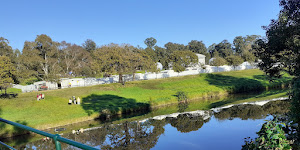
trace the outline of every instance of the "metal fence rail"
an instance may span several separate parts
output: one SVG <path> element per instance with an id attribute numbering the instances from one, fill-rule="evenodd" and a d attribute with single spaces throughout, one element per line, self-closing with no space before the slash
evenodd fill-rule
<path id="1" fill-rule="evenodd" d="M 70 140 L 66 138 L 64 138 L 57 134 L 52 134 L 42 131 L 29 127 L 24 125 L 7 120 L 0 118 L 0 121 L 17 127 L 26 130 L 42 135 L 53 139 L 55 143 L 56 149 L 57 150 L 61 150 L 61 146 L 60 142 L 62 142 L 79 148 L 87 150 L 97 150 L 97 149 L 90 146 L 85 145 L 81 143 Z M 5 143 L 0 142 L 0 144 L 10 149 L 12 149 L 14 150 L 14 148 L 5 144 Z"/>

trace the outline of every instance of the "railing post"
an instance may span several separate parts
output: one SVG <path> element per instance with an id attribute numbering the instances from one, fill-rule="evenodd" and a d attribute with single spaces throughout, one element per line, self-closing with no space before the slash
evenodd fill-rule
<path id="1" fill-rule="evenodd" d="M 61 150 L 61 145 L 59 141 L 56 139 L 61 136 L 57 134 L 56 133 L 53 139 L 55 143 L 56 149 L 57 150 Z"/>

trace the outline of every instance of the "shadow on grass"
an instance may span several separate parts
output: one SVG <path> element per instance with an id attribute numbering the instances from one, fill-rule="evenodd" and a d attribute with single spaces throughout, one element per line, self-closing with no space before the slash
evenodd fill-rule
<path id="1" fill-rule="evenodd" d="M 253 91 L 261 91 L 265 89 L 261 82 L 258 81 L 253 79 L 243 78 L 238 78 L 230 76 L 226 76 L 217 74 L 207 74 L 206 80 L 210 83 L 208 84 L 214 85 L 221 88 L 226 90 L 231 93 L 241 93 Z"/>
<path id="2" fill-rule="evenodd" d="M 282 83 L 286 83 L 290 81 L 291 81 L 291 77 L 288 77 L 282 76 L 279 78 L 274 78 L 276 77 L 271 78 L 265 75 L 256 75 L 252 76 L 256 79 L 261 80 L 267 80 L 271 81 L 271 82 L 276 80 L 278 82 Z"/>
<path id="3" fill-rule="evenodd" d="M 134 99 L 122 97 L 114 95 L 107 94 L 103 95 L 92 94 L 92 95 L 82 98 L 82 106 L 83 108 L 89 115 L 95 112 L 95 113 L 99 113 L 102 115 L 111 116 L 109 115 L 124 114 L 128 114 L 134 112 L 139 112 L 141 111 L 146 112 L 144 111 L 149 112 L 150 110 L 150 105 L 147 103 L 140 103 L 135 101 L 137 100 Z"/>
<path id="4" fill-rule="evenodd" d="M 4 94 L 0 94 L 0 98 L 8 99 L 7 98 L 9 99 L 14 98 L 15 98 L 19 95 L 16 93 L 8 93 L 6 94 L 2 93 Z"/>

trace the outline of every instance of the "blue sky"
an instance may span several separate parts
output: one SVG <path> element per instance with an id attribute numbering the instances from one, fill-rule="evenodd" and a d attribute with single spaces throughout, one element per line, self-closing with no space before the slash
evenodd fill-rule
<path id="1" fill-rule="evenodd" d="M 232 42 L 235 37 L 255 34 L 265 36 L 265 31 L 260 27 L 269 24 L 271 19 L 276 19 L 280 9 L 279 4 L 279 0 L 153 0 L 149 1 L 143 0 L 111 0 L 107 1 L 93 0 L 34 0 L 7 0 L 1 2 L 0 36 L 9 40 L 12 47 L 22 50 L 25 41 L 34 41 L 37 35 L 46 34 L 51 37 L 54 41 L 65 41 L 81 45 L 87 39 L 91 39 L 95 41 L 98 46 L 111 43 L 127 43 L 135 46 L 139 45 L 145 48 L 144 40 L 149 37 L 153 37 L 157 39 L 157 45 L 162 46 L 168 42 L 186 44 L 192 40 L 201 40 L 205 43 L 207 47 L 213 43 L 218 43 L 225 39 Z"/>

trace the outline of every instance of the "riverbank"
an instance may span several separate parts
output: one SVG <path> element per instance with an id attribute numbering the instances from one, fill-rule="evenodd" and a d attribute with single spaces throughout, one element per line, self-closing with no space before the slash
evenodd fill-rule
<path id="1" fill-rule="evenodd" d="M 284 86 L 292 79 L 286 76 L 271 83 L 270 83 L 262 71 L 256 70 L 244 70 L 242 71 L 237 71 L 187 76 L 153 80 L 127 82 L 124 86 L 120 84 L 97 85 L 97 86 L 73 88 L 67 89 L 48 91 L 43 92 L 45 95 L 45 100 L 40 101 L 36 101 L 37 92 L 19 94 L 17 98 L 13 99 L 1 99 L 0 110 L 0 116 L 5 119 L 22 123 L 35 128 L 44 129 L 93 119 L 99 116 L 99 112 L 105 111 L 105 113 L 116 114 L 126 113 L 173 104 L 177 102 L 176 92 L 181 91 L 186 92 L 191 100 L 195 99 L 199 100 L 228 94 L 229 93 L 237 93 L 253 91 L 257 91 L 265 89 L 278 88 Z M 68 105 L 68 99 L 73 96 L 79 97 L 83 100 L 81 105 Z M 1 131 L 8 135 L 17 130 L 7 125 L 3 125 Z"/>
<path id="2" fill-rule="evenodd" d="M 122 124 L 128 122 L 144 122 L 149 119 L 153 119 L 166 118 L 163 116 L 173 117 L 179 114 L 184 114 L 202 111 L 213 111 L 217 110 L 218 118 L 231 117 L 237 117 L 237 115 L 244 115 L 243 119 L 248 118 L 247 115 L 252 115 L 251 119 L 253 119 L 254 115 L 257 117 L 262 117 L 262 114 L 266 115 L 281 112 L 288 109 L 289 105 L 286 105 L 279 107 L 276 105 L 269 105 L 266 107 L 268 111 L 263 113 L 261 109 L 249 110 L 251 109 L 242 109 L 243 111 L 225 111 L 227 115 L 221 115 L 218 113 L 220 110 L 227 109 L 231 106 L 233 107 L 242 105 L 248 103 L 254 106 L 250 108 L 259 108 L 255 106 L 256 104 L 261 105 L 261 101 L 262 102 L 266 103 L 266 101 L 274 103 L 275 99 L 276 100 L 275 104 L 280 103 L 283 97 L 279 98 L 273 98 L 276 97 L 285 96 L 285 90 L 279 90 L 277 94 L 273 95 L 269 92 L 258 93 L 254 94 L 242 94 L 228 95 L 230 96 L 225 98 L 219 99 L 213 99 L 202 101 L 194 101 L 189 103 L 182 107 L 179 105 L 173 105 L 166 107 L 154 110 L 148 113 L 144 114 L 142 113 L 138 114 L 134 114 L 127 116 L 116 116 L 108 120 L 92 120 L 64 126 L 59 127 L 46 130 L 48 132 L 55 134 L 60 134 L 63 136 L 67 135 L 75 131 L 82 129 L 85 131 L 101 128 L 101 126 L 108 125 L 113 126 Z M 22 145 L 30 142 L 39 141 L 44 137 L 36 135 L 24 135 L 20 137 L 16 137 L 5 139 L 0 140 L 12 146 Z M 234 101 L 234 103 L 227 103 L 224 107 L 212 108 L 212 103 L 227 102 L 231 102 Z M 54 132 L 55 129 L 62 129 L 58 132 Z M 242 113 L 244 110 L 248 113 Z M 228 115 L 229 112 L 232 115 Z M 284 102 L 288 103 L 287 101 Z"/>

